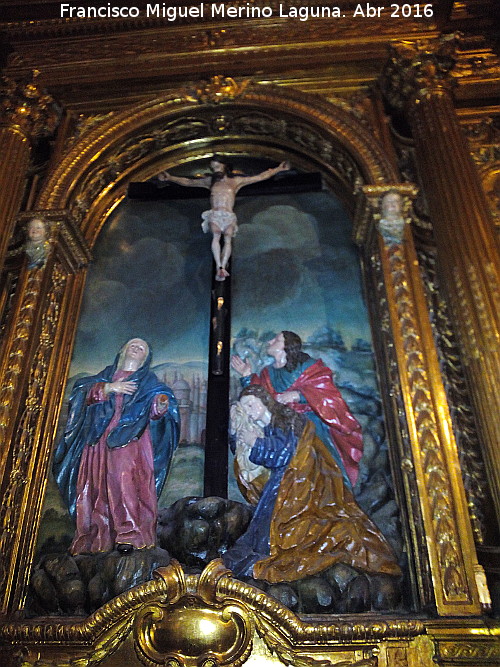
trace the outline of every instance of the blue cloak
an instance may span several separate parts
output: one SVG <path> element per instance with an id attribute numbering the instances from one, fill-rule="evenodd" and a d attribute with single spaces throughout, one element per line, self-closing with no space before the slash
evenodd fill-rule
<path id="1" fill-rule="evenodd" d="M 109 448 L 124 447 L 132 440 L 141 436 L 145 429 L 149 426 L 153 450 L 156 490 L 159 497 L 167 476 L 172 457 L 179 441 L 180 423 L 177 401 L 171 389 L 157 378 L 150 368 L 152 355 L 150 350 L 148 356 L 142 366 L 126 379 L 137 383 L 137 389 L 133 395 L 124 395 L 121 416 L 118 425 L 108 434 L 107 443 Z M 82 453 L 85 445 L 96 445 L 112 418 L 115 410 L 115 394 L 111 393 L 108 400 L 90 405 L 86 401 L 89 389 L 96 383 L 111 382 L 118 366 L 119 353 L 112 364 L 96 375 L 76 381 L 70 396 L 68 418 L 64 433 L 54 452 L 53 469 L 55 480 L 72 517 L 76 517 L 76 486 Z M 155 397 L 160 394 L 166 394 L 170 400 L 167 413 L 159 419 L 153 421 L 149 418 L 151 406 Z"/>

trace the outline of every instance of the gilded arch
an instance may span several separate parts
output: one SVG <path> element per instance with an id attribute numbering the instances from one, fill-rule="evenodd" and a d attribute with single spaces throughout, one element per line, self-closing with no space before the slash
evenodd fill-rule
<path id="1" fill-rule="evenodd" d="M 38 209 L 67 209 L 79 221 L 82 232 L 91 246 L 105 217 L 123 197 L 129 180 L 145 180 L 165 167 L 212 152 L 215 147 L 276 157 L 285 153 L 301 163 L 313 162 L 332 180 L 335 175 L 350 195 L 362 184 L 380 185 L 397 181 L 397 174 L 373 135 L 345 101 L 338 100 L 330 101 L 275 86 L 244 83 L 223 86 L 220 82 L 206 94 L 206 90 L 185 91 L 148 101 L 116 114 L 112 114 L 87 130 L 70 146 L 40 194 Z"/>

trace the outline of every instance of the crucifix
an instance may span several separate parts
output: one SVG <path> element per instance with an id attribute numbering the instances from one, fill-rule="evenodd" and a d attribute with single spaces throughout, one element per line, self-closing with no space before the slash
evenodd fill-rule
<path id="1" fill-rule="evenodd" d="M 298 174 L 290 169 L 289 164 L 285 162 L 252 176 L 233 175 L 232 170 L 224 158 L 214 155 L 210 163 L 212 173 L 198 178 L 177 177 L 163 171 L 158 177 L 158 182 L 130 183 L 128 193 L 129 198 L 145 200 L 162 199 L 181 199 L 206 197 L 206 189 L 210 190 L 210 209 L 202 214 L 202 231 L 212 233 L 211 249 L 214 263 L 211 297 L 209 358 L 209 372 L 207 392 L 206 443 L 205 449 L 204 496 L 227 497 L 229 402 L 230 378 L 229 355 L 231 340 L 230 326 L 231 322 L 231 262 L 232 240 L 237 230 L 237 220 L 233 210 L 236 194 L 242 189 L 241 195 L 274 194 L 289 192 L 307 192 L 321 190 L 322 184 L 320 174 Z"/>

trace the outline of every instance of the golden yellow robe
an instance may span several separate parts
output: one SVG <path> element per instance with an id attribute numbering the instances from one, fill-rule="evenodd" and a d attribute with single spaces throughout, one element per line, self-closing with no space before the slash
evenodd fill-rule
<path id="1" fill-rule="evenodd" d="M 391 547 L 373 523 L 357 504 L 352 494 L 345 486 L 340 469 L 323 443 L 316 434 L 313 423 L 308 422 L 298 443 L 296 451 L 282 478 L 271 521 L 270 540 L 270 555 L 255 563 L 253 570 L 255 578 L 273 583 L 298 580 L 318 573 L 337 563 L 343 563 L 369 574 L 401 575 L 401 571 Z"/>

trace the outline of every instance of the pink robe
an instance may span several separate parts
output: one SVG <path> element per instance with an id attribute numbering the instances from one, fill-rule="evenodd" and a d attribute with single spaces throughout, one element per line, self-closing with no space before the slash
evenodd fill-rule
<path id="1" fill-rule="evenodd" d="M 131 544 L 135 548 L 153 547 L 156 543 L 157 506 L 152 443 L 148 427 L 139 438 L 120 448 L 109 448 L 106 443 L 108 433 L 116 426 L 120 418 L 124 394 L 115 394 L 115 414 L 96 445 L 86 445 L 83 451 L 77 480 L 76 515 L 76 533 L 69 551 L 74 554 L 110 551 L 119 543 Z M 104 392 L 104 382 L 92 386 L 87 395 L 87 404 L 105 401 L 109 399 Z M 167 406 L 157 409 L 157 396 L 152 405 L 150 415 L 151 419 L 160 418 L 168 410 Z M 131 375 L 130 371 L 118 370 L 113 377 L 113 381 L 124 380 Z"/>

